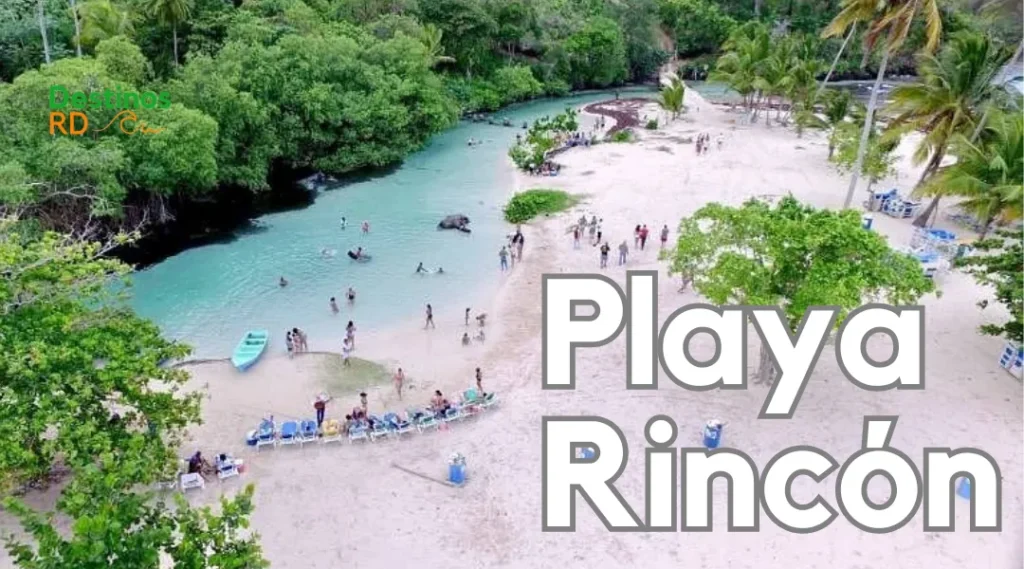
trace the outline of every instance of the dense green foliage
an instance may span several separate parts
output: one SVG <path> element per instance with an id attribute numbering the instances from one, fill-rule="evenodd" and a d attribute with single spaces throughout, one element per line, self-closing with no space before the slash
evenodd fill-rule
<path id="1" fill-rule="evenodd" d="M 0 497 L 5 509 L 19 518 L 32 543 L 9 537 L 5 545 L 18 567 L 26 569 L 107 567 L 117 558 L 119 566 L 158 569 L 160 553 L 168 555 L 178 566 L 259 568 L 264 566 L 256 538 L 245 531 L 251 506 L 251 489 L 222 504 L 221 513 L 191 509 L 182 499 L 172 507 L 146 488 L 171 476 L 177 466 L 176 450 L 188 425 L 199 421 L 200 393 L 184 393 L 185 372 L 161 365 L 167 360 L 185 357 L 189 348 L 163 339 L 155 325 L 136 317 L 115 294 L 116 284 L 129 270 L 124 264 L 101 256 L 119 241 L 103 244 L 81 241 L 69 236 L 39 232 L 34 222 L 18 221 L 17 212 L 5 208 L 0 223 L 0 335 L 0 430 Z M 73 521 L 70 532 L 57 532 L 52 520 L 13 498 L 12 492 L 28 484 L 49 479 L 58 467 L 68 478 L 54 512 Z"/>
<path id="2" fill-rule="evenodd" d="M 572 109 L 568 109 L 553 117 L 543 117 L 535 121 L 530 127 L 525 137 L 519 139 L 515 145 L 509 150 L 509 156 L 519 169 L 527 169 L 540 166 L 545 162 L 548 152 L 558 147 L 568 135 L 576 131 L 578 127 L 577 112 Z"/>
<path id="3" fill-rule="evenodd" d="M 576 203 L 576 199 L 571 195 L 563 191 L 548 189 L 532 189 L 514 195 L 505 206 L 504 213 L 506 220 L 512 223 L 523 223 L 541 215 L 546 215 L 563 211 L 571 207 Z"/>
<path id="4" fill-rule="evenodd" d="M 815 306 L 834 306 L 840 308 L 837 327 L 849 312 L 871 300 L 883 300 L 892 304 L 910 304 L 933 289 L 933 283 L 924 277 L 917 260 L 892 249 L 882 235 L 862 229 L 860 214 L 851 210 L 839 211 L 813 209 L 787 196 L 774 206 L 753 199 L 738 208 L 711 202 L 680 222 L 678 239 L 674 247 L 662 254 L 670 261 L 670 272 L 691 280 L 694 289 L 716 305 L 743 304 L 778 306 L 784 311 L 792 331 L 796 331 L 806 310 Z M 771 380 L 771 362 L 762 349 L 760 371 L 762 379 Z"/>
<path id="5" fill-rule="evenodd" d="M 982 334 L 1000 336 L 1020 344 L 1024 343 L 1024 250 L 1019 231 L 1000 232 L 999 238 L 981 240 L 975 243 L 973 247 L 985 253 L 959 259 L 958 264 L 974 276 L 978 282 L 993 287 L 997 301 L 1005 307 L 1010 314 L 1010 319 L 1002 324 L 988 324 L 981 327 Z"/>

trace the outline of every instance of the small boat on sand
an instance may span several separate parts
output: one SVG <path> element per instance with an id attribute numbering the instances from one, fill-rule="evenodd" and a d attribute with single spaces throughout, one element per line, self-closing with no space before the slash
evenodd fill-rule
<path id="1" fill-rule="evenodd" d="M 253 366 L 257 361 L 265 349 L 269 339 L 269 332 L 264 330 L 248 331 L 236 347 L 231 360 L 232 364 L 240 371 L 244 371 Z"/>

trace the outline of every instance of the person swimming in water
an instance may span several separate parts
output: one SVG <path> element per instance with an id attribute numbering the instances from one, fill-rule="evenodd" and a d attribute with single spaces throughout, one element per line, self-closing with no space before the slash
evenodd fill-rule
<path id="1" fill-rule="evenodd" d="M 356 293 L 354 289 L 355 288 L 349 287 L 346 293 L 346 295 L 347 299 L 350 304 L 354 303 L 356 297 Z"/>
<path id="2" fill-rule="evenodd" d="M 417 274 L 427 273 L 428 271 L 424 266 L 423 262 L 420 262 L 417 267 L 415 271 L 416 275 Z"/>
<path id="3" fill-rule="evenodd" d="M 436 274 L 443 274 L 444 272 L 443 268 L 439 266 L 436 271 Z"/>
<path id="4" fill-rule="evenodd" d="M 282 275 L 279 280 L 279 286 L 283 288 L 287 286 L 288 282 Z"/>
<path id="5" fill-rule="evenodd" d="M 346 229 L 347 225 L 347 220 L 345 216 L 341 217 L 340 225 L 342 230 Z"/>

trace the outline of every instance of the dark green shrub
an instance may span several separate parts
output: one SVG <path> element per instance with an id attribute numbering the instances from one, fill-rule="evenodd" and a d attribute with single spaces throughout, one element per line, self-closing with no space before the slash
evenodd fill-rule
<path id="1" fill-rule="evenodd" d="M 659 127 L 657 119 L 651 119 L 646 122 L 645 127 L 648 130 L 655 130 Z"/>
<path id="2" fill-rule="evenodd" d="M 515 194 L 504 208 L 505 219 L 511 223 L 522 223 L 530 220 L 537 216 L 560 212 L 573 206 L 577 201 L 575 197 L 563 191 L 548 189 L 534 189 Z"/>

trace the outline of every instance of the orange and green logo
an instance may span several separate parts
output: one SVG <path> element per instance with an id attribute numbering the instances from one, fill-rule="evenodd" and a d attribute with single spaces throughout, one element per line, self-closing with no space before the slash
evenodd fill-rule
<path id="1" fill-rule="evenodd" d="M 116 123 L 121 132 L 128 135 L 138 134 L 157 134 L 163 130 L 150 127 L 137 116 L 133 109 L 167 109 L 171 106 L 170 94 L 164 90 L 158 94 L 152 91 L 136 92 L 106 89 L 87 93 L 83 91 L 72 91 L 62 85 L 52 85 L 49 90 L 49 134 L 54 135 L 58 132 L 65 135 L 80 136 L 88 132 L 90 122 L 85 110 L 115 110 L 119 111 L 101 128 L 94 128 L 93 132 L 105 132 Z"/>

